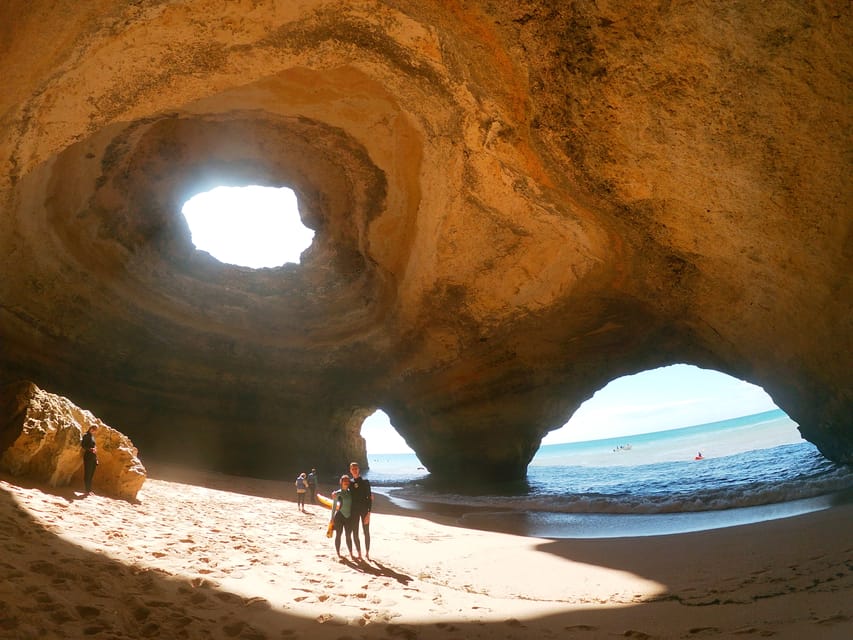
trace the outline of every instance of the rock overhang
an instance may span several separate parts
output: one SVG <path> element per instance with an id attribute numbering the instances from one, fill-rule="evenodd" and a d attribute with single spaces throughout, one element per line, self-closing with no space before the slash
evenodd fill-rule
<path id="1" fill-rule="evenodd" d="M 201 443 L 197 463 L 267 474 L 284 460 L 364 458 L 357 426 L 374 407 L 382 406 L 431 471 L 521 475 L 544 432 L 561 425 L 581 402 L 613 377 L 683 360 L 761 383 L 825 453 L 843 461 L 850 458 L 849 289 L 849 189 L 843 187 L 845 144 L 833 126 L 822 132 L 810 118 L 791 125 L 791 114 L 810 112 L 782 96 L 785 91 L 844 122 L 837 60 L 811 81 L 799 57 L 820 53 L 799 15 L 770 15 L 756 7 L 751 31 L 707 30 L 717 17 L 701 8 L 658 18 L 682 29 L 667 33 L 645 18 L 584 5 L 555 11 L 536 3 L 475 5 L 459 13 L 431 3 L 339 8 L 320 1 L 288 10 L 205 13 L 205 1 L 182 6 L 112 7 L 100 23 L 51 24 L 62 34 L 32 65 L 33 78 L 13 79 L 4 106 L 2 147 L 11 178 L 3 189 L 7 281 L 3 284 L 4 378 L 28 377 L 97 411 L 145 447 L 164 454 L 174 431 Z M 193 250 L 179 208 L 188 197 L 213 185 L 253 183 L 295 188 L 303 221 L 318 233 L 300 265 L 257 271 L 229 267 Z M 30 31 L 23 19 L 8 54 L 12 62 Z M 822 176 L 792 153 L 795 143 L 826 169 Z M 837 41 L 831 15 L 810 27 Z M 656 56 L 631 31 L 657 38 Z M 738 62 L 761 55 L 764 72 Z M 826 336 L 837 337 L 842 354 L 825 346 Z M 788 122 L 786 141 L 775 131 Z M 791 35 L 786 46 L 772 33 Z"/>

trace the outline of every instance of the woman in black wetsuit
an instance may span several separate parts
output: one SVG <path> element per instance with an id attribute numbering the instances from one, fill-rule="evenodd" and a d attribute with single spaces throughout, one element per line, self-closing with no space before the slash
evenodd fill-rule
<path id="1" fill-rule="evenodd" d="M 332 509 L 332 520 L 334 524 L 335 536 L 335 547 L 338 557 L 341 558 L 340 548 L 342 531 L 345 534 L 347 546 L 352 560 L 357 560 L 353 554 L 352 541 L 352 529 L 355 519 L 352 510 L 353 505 L 350 487 L 350 478 L 344 474 L 340 479 L 340 489 L 332 493 L 333 502 Z"/>

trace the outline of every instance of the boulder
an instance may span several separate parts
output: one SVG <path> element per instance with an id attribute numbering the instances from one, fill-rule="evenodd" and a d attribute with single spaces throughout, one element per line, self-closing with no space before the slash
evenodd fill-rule
<path id="1" fill-rule="evenodd" d="M 99 427 L 95 433 L 99 464 L 92 482 L 95 493 L 133 501 L 146 478 L 146 470 L 137 456 L 138 452 L 128 437 L 104 423 L 90 412 L 80 408 L 67 399 L 44 391 L 31 382 L 23 381 L 6 385 L 0 389 L 0 471 L 57 487 L 78 484 L 82 487 L 82 472 L 83 460 L 80 445 L 82 436 L 92 426 Z"/>

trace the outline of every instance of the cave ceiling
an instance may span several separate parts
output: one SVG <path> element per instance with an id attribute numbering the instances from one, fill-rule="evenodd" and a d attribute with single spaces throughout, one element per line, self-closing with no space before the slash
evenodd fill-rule
<path id="1" fill-rule="evenodd" d="M 360 422 L 381 407 L 431 472 L 520 478 L 545 433 L 563 425 L 582 402 L 613 378 L 680 361 L 718 370 L 764 387 L 826 456 L 841 462 L 853 461 L 851 94 L 851 8 L 834 3 L 485 2 L 385 1 L 352 2 L 166 1 L 11 2 L 0 7 L 0 163 L 0 381 L 28 379 L 89 409 L 138 443 L 141 455 L 234 472 L 273 475 L 279 470 L 365 459 Z M 187 198 L 218 185 L 290 186 L 316 239 L 297 265 L 255 270 L 220 263 L 194 246 L 180 210 Z"/>

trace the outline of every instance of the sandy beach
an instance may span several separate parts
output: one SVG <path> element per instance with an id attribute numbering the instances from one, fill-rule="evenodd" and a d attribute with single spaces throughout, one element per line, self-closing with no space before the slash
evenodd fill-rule
<path id="1" fill-rule="evenodd" d="M 167 469 L 153 471 L 133 504 L 100 496 L 83 497 L 80 488 L 48 489 L 0 475 L 0 639 L 73 638 L 355 639 L 367 638 L 439 639 L 640 638 L 853 638 L 853 508 L 850 504 L 782 520 L 688 534 L 608 539 L 553 540 L 462 528 L 448 514 L 411 514 L 380 498 L 371 523 L 371 562 L 339 561 L 325 532 L 329 511 L 317 505 L 299 512 L 292 484 Z"/>

